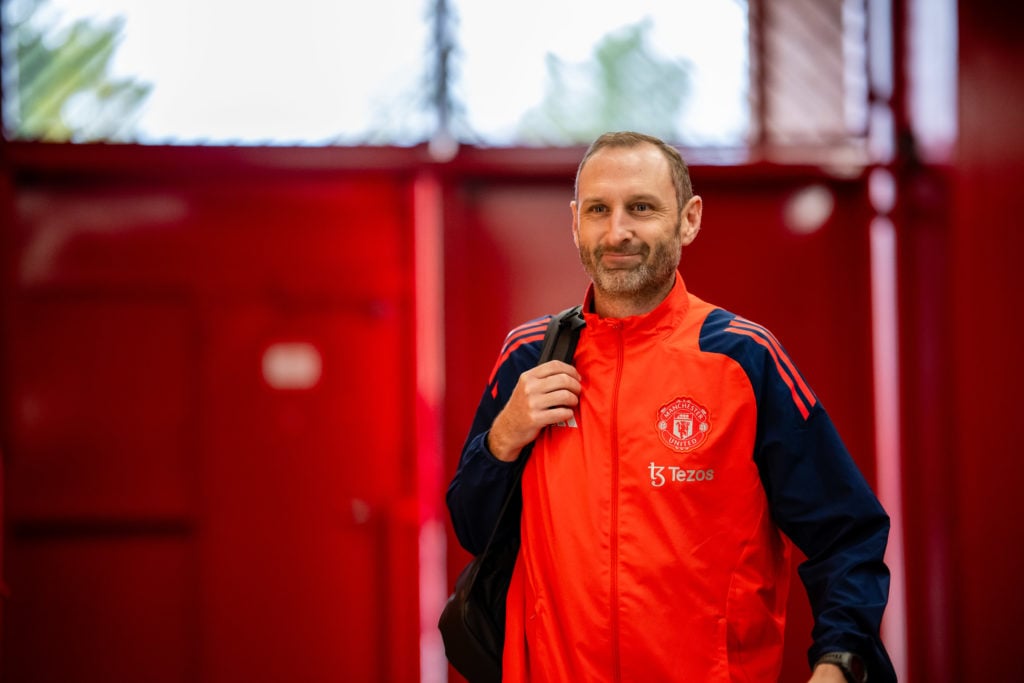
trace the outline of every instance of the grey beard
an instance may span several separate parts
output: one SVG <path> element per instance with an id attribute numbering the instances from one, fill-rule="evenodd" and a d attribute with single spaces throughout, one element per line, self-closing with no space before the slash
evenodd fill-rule
<path id="1" fill-rule="evenodd" d="M 675 273 L 679 263 L 680 247 L 677 241 L 673 241 L 672 249 L 664 242 L 656 244 L 652 253 L 649 249 L 642 263 L 632 270 L 607 270 L 601 264 L 601 257 L 607 250 L 600 247 L 592 251 L 580 250 L 580 259 L 586 271 L 594 282 L 596 289 L 609 295 L 617 297 L 630 296 L 641 300 L 661 293 L 668 284 L 674 281 Z"/>

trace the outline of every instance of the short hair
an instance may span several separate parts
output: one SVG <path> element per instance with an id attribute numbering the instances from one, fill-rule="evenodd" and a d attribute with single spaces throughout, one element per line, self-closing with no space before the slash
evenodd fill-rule
<path id="1" fill-rule="evenodd" d="M 606 132 L 596 139 L 589 147 L 578 166 L 574 189 L 574 198 L 578 200 L 579 177 L 586 163 L 598 152 L 603 149 L 616 147 L 625 148 L 635 147 L 646 143 L 654 146 L 661 151 L 669 163 L 672 178 L 680 211 L 694 194 L 687 164 L 678 150 L 657 137 L 632 131 Z"/>

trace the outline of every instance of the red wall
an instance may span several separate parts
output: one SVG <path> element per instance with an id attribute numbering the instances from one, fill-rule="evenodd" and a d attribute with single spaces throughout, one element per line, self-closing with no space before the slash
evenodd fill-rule
<path id="1" fill-rule="evenodd" d="M 948 597 L 953 608 L 956 681 L 1011 680 L 1020 676 L 1012 654 L 1019 648 L 1024 598 L 1020 583 L 1024 570 L 1024 526 L 1018 504 L 1024 480 L 1024 451 L 1016 428 L 1024 407 L 1020 389 L 1024 384 L 1024 363 L 1021 358 L 1021 256 L 1024 252 L 1024 191 L 1024 137 L 1020 132 L 1024 100 L 1024 48 L 1020 39 L 1024 12 L 1019 4 L 960 2 L 960 136 L 955 177 L 955 208 L 950 239 L 951 271 L 950 327 L 953 331 L 947 432 L 952 456 L 947 466 L 954 483 L 948 504 L 953 510 L 954 585 Z"/>
<path id="2" fill-rule="evenodd" d="M 192 162 L 210 161 L 199 151 L 191 157 L 127 156 L 125 172 L 17 177 L 16 222 L 4 228 L 12 262 L 5 274 L 3 441 L 9 481 L 6 578 L 12 589 L 5 613 L 2 672 L 9 681 L 398 681 L 418 678 L 417 560 L 416 451 L 409 420 L 415 409 L 412 305 L 411 194 L 395 175 L 272 173 L 240 164 L 221 173 L 194 173 Z M 263 376 L 264 352 L 281 342 L 310 344 L 323 367 L 309 388 L 273 388 Z M 156 160 L 163 177 L 141 178 Z"/>

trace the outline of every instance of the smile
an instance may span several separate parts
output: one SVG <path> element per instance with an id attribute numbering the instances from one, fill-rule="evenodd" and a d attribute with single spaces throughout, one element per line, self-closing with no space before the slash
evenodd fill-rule
<path id="1" fill-rule="evenodd" d="M 632 264 L 643 259 L 642 255 L 638 253 L 630 253 L 604 252 L 601 257 L 602 262 L 608 265 L 627 265 Z"/>

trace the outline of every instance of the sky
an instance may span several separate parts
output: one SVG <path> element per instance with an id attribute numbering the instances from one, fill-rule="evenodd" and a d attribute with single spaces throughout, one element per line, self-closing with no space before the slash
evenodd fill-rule
<path id="1" fill-rule="evenodd" d="M 250 0 L 177 0 L 171 4 L 141 0 L 48 0 L 49 19 L 64 27 L 77 18 L 93 16 L 98 21 L 124 17 L 123 40 L 112 63 L 114 76 L 131 76 L 154 85 L 138 125 L 143 143 L 173 140 L 247 144 L 320 144 L 380 127 L 383 118 L 415 143 L 434 123 L 409 97 L 425 80 L 428 0 L 381 0 L 353 2 L 342 0 L 290 0 L 284 3 L 255 3 Z M 628 3 L 609 0 L 518 0 L 514 3 L 449 0 L 457 18 L 456 90 L 465 102 L 468 124 L 493 144 L 507 144 L 522 113 L 540 103 L 545 93 L 545 54 L 550 52 L 567 62 L 584 62 L 600 38 L 613 30 L 652 17 L 651 46 L 661 57 L 686 59 L 693 63 L 693 93 L 684 112 L 683 128 L 705 144 L 731 144 L 740 141 L 746 128 L 747 64 L 746 3 L 742 0 L 634 0 Z"/>

